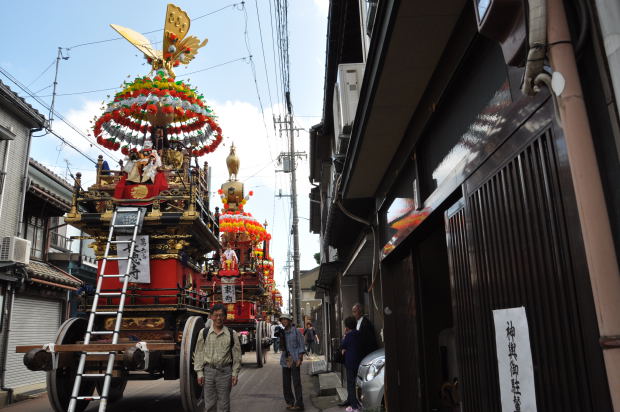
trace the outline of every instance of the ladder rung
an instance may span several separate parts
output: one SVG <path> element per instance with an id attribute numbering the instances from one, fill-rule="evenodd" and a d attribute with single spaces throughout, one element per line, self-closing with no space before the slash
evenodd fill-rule
<path id="1" fill-rule="evenodd" d="M 95 315 L 116 315 L 119 313 L 124 313 L 121 311 L 94 311 Z"/>
<path id="2" fill-rule="evenodd" d="M 104 377 L 107 375 L 104 373 L 83 373 L 81 376 L 85 378 L 97 378 Z"/>
<path id="3" fill-rule="evenodd" d="M 133 240 L 113 240 L 109 242 L 112 244 L 128 244 L 133 242 Z"/>
<path id="4" fill-rule="evenodd" d="M 137 226 L 137 224 L 116 224 L 112 226 L 115 228 L 133 228 Z"/>
<path id="5" fill-rule="evenodd" d="M 104 259 L 112 261 L 128 260 L 131 258 L 128 256 L 113 256 L 115 257 L 108 256 L 104 256 Z"/>
<path id="6" fill-rule="evenodd" d="M 102 398 L 103 397 L 99 396 L 93 395 L 95 396 L 77 396 L 76 399 L 79 400 L 101 400 Z"/>
<path id="7" fill-rule="evenodd" d="M 111 353 L 115 353 L 114 351 L 106 352 L 89 352 L 87 351 L 83 353 L 87 355 L 109 355 Z"/>
<path id="8" fill-rule="evenodd" d="M 105 275 L 100 275 L 101 277 L 106 278 L 121 278 L 129 275 L 121 274 L 107 274 Z"/>
<path id="9" fill-rule="evenodd" d="M 115 333 L 114 331 L 91 331 L 90 334 L 95 335 L 107 335 Z M 88 331 L 87 333 L 89 333 Z"/>
<path id="10" fill-rule="evenodd" d="M 118 296 L 122 295 L 122 292 L 99 292 L 98 294 L 101 296 Z"/>

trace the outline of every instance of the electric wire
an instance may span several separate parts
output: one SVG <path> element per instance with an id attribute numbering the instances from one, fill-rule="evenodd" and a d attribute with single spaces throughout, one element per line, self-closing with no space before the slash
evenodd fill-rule
<path id="1" fill-rule="evenodd" d="M 253 80 L 255 87 L 260 108 L 262 121 L 265 129 L 265 136 L 270 157 L 273 163 L 275 161 L 271 149 L 271 145 L 269 137 L 269 133 L 266 122 L 265 118 L 264 107 L 260 93 L 257 78 L 255 65 L 252 56 L 248 32 L 248 17 L 247 10 L 245 6 L 245 2 L 241 3 L 244 14 L 244 38 L 246 46 L 247 51 L 249 55 L 249 62 L 251 70 Z"/>
<path id="2" fill-rule="evenodd" d="M 240 61 L 244 61 L 248 59 L 248 56 L 238 58 L 234 59 L 198 70 L 181 74 L 176 77 L 178 78 L 182 78 L 192 74 L 194 74 L 206 71 L 223 66 Z M 88 94 L 101 92 L 105 91 L 118 90 L 119 86 L 116 87 L 76 92 L 64 93 L 56 94 L 56 97 L 64 96 L 68 96 Z M 48 97 L 52 96 L 51 94 L 49 95 L 42 95 L 37 97 Z"/>
<path id="3" fill-rule="evenodd" d="M 120 36 L 118 37 L 101 40 L 82 43 L 74 45 L 69 47 L 65 47 L 66 50 L 70 50 L 81 47 L 86 46 L 116 41 L 124 38 Z M 189 20 L 191 21 L 195 21 L 203 18 L 217 13 L 226 9 L 235 7 L 239 5 L 239 3 L 233 3 L 222 7 L 218 9 Z M 145 35 L 160 32 L 165 29 L 150 30 L 152 31 L 142 32 L 141 34 Z"/>
<path id="4" fill-rule="evenodd" d="M 258 7 L 258 0 L 253 1 L 255 3 L 258 25 L 259 31 L 259 35 L 261 46 L 265 76 L 267 84 L 268 93 L 269 97 L 270 105 L 273 109 L 273 102 L 271 92 L 271 87 L 268 74 L 267 67 L 262 31 L 259 8 Z"/>
<path id="5" fill-rule="evenodd" d="M 278 48 L 274 35 L 274 22 L 275 18 L 274 13 L 272 7 L 272 1 L 274 0 L 269 0 L 270 22 L 271 30 L 272 50 L 273 68 L 275 80 L 276 93 L 276 97 L 279 99 L 279 103 L 284 101 L 284 97 L 282 91 L 281 82 L 278 73 L 278 65 L 276 61 L 276 51 Z M 282 115 L 281 109 L 284 105 L 278 107 L 279 115 Z M 274 132 L 276 127 L 274 122 Z"/>
<path id="6" fill-rule="evenodd" d="M 54 64 L 55 64 L 56 60 L 55 58 L 36 78 L 29 83 L 26 87 L 29 87 L 42 77 Z"/>
<path id="7" fill-rule="evenodd" d="M 0 73 L 2 74 L 20 89 L 47 110 L 51 110 L 51 106 L 38 97 L 9 72 L 4 68 L 0 66 Z M 97 149 L 105 155 L 116 162 L 118 160 L 102 149 L 74 125 L 68 121 L 59 113 L 54 109 L 53 112 L 59 120 L 66 124 L 92 145 L 94 144 Z M 83 152 L 50 129 L 47 129 L 48 132 L 57 137 L 66 144 L 91 161 L 95 161 Z"/>

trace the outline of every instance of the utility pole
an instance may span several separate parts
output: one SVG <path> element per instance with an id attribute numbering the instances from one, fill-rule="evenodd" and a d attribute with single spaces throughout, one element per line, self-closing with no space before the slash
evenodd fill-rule
<path id="1" fill-rule="evenodd" d="M 58 52 L 55 67 L 55 75 L 53 85 L 52 99 L 48 116 L 49 120 L 49 127 L 50 131 L 52 129 L 52 125 L 54 114 L 55 100 L 57 92 L 58 77 L 59 65 L 61 59 L 68 60 L 70 56 L 64 56 L 62 51 L 62 47 L 58 47 Z"/>
<path id="2" fill-rule="evenodd" d="M 288 161 L 288 168 L 285 160 L 283 172 L 290 172 L 291 176 L 291 203 L 293 219 L 292 223 L 293 243 L 293 296 L 294 300 L 293 311 L 293 316 L 294 320 L 299 327 L 304 322 L 301 318 L 301 299 L 300 276 L 300 263 L 299 240 L 298 226 L 299 220 L 297 206 L 296 167 L 296 158 L 304 155 L 304 153 L 295 153 L 294 134 L 302 129 L 295 128 L 293 118 L 291 111 L 290 96 L 288 92 L 286 93 L 288 113 L 283 120 L 279 115 L 277 119 L 274 116 L 274 123 L 280 126 L 280 133 L 286 130 L 289 141 L 289 152 L 280 154 L 280 159 L 284 159 Z"/>

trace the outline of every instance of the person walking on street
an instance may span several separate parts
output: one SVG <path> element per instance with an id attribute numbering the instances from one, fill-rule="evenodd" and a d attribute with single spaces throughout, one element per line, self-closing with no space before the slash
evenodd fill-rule
<path id="1" fill-rule="evenodd" d="M 346 370 L 347 390 L 347 412 L 358 412 L 360 407 L 356 396 L 356 379 L 358 368 L 363 358 L 361 355 L 361 333 L 356 328 L 356 321 L 354 317 L 350 316 L 345 319 L 345 336 L 341 342 L 340 349 L 344 358 L 344 362 Z"/>
<path id="2" fill-rule="evenodd" d="M 271 336 L 273 347 L 275 353 L 278 353 L 280 344 L 279 333 L 284 329 L 279 321 L 274 321 L 272 325 L 271 326 Z"/>
<path id="3" fill-rule="evenodd" d="M 318 336 L 311 322 L 307 322 L 306 327 L 304 330 L 304 334 L 306 347 L 306 352 L 309 356 L 315 353 L 314 346 L 315 342 L 318 343 Z"/>
<path id="4" fill-rule="evenodd" d="M 232 389 L 238 382 L 238 377 L 241 367 L 241 348 L 238 333 L 224 326 L 227 312 L 224 304 L 214 304 L 211 312 L 212 326 L 204 328 L 199 334 L 193 357 L 193 366 L 197 376 L 198 385 L 202 385 L 206 412 L 230 412 L 230 393 Z"/>
<path id="5" fill-rule="evenodd" d="M 279 318 L 284 328 L 284 333 L 280 333 L 281 339 L 280 344 L 282 351 L 280 362 L 282 368 L 283 386 L 283 392 L 288 410 L 304 410 L 303 396 L 302 391 L 300 370 L 305 352 L 303 335 L 299 331 L 292 323 L 292 318 L 288 315 L 284 314 Z M 294 395 L 291 385 L 291 380 L 294 391 Z"/>

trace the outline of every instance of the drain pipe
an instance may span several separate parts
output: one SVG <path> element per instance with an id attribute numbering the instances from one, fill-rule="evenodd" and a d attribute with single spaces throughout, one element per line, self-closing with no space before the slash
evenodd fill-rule
<path id="1" fill-rule="evenodd" d="M 7 404 L 12 403 L 13 393 L 13 388 L 9 388 L 5 387 L 6 369 L 8 353 L 8 340 L 10 332 L 13 310 L 14 303 L 15 297 L 15 286 L 10 284 L 6 287 L 11 289 L 11 295 L 7 320 L 6 321 L 6 332 L 3 339 L 3 350 L 4 350 L 0 380 L 0 390 L 7 392 Z"/>
<path id="2" fill-rule="evenodd" d="M 620 312 L 617 307 L 620 300 L 620 274 L 609 219 L 587 114 L 565 11 L 562 0 L 548 0 L 548 30 L 547 34 L 549 47 L 548 55 L 555 80 L 552 93 L 557 95 L 560 114 L 562 118 L 567 151 L 580 221 L 582 235 L 594 300 L 608 382 L 614 409 L 620 412 L 620 346 L 616 344 L 605 345 L 620 334 Z"/>

